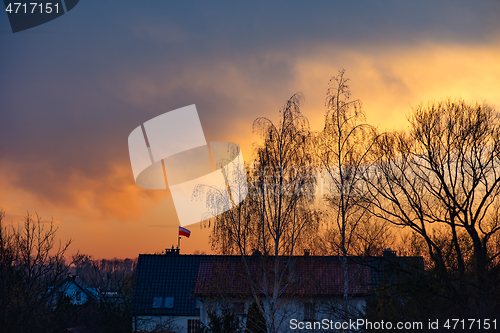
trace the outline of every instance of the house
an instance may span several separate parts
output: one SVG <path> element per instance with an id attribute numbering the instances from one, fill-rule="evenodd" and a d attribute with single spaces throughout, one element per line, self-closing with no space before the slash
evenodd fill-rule
<path id="1" fill-rule="evenodd" d="M 323 316 L 329 317 L 342 306 L 344 287 L 344 281 L 343 266 L 340 258 L 336 256 L 296 256 L 280 258 L 279 264 L 279 300 L 276 304 L 274 317 L 285 323 L 292 319 L 311 321 Z M 236 314 L 241 316 L 241 320 L 245 325 L 245 316 L 254 302 L 254 294 L 261 299 L 272 294 L 275 286 L 274 257 L 269 258 L 268 262 L 258 257 L 248 257 L 245 264 L 239 257 L 235 260 L 204 262 L 200 263 L 194 295 L 201 303 L 200 319 L 204 323 L 208 323 L 208 312 L 213 311 L 220 312 L 221 308 L 226 307 L 232 308 Z M 365 304 L 365 300 L 371 291 L 373 285 L 370 267 L 356 262 L 348 262 L 347 267 L 349 303 L 356 313 L 361 313 Z M 251 287 L 249 275 L 253 282 Z M 219 278 L 224 275 L 224 279 Z"/>
<path id="2" fill-rule="evenodd" d="M 254 293 L 261 297 L 266 293 L 271 293 L 274 279 L 274 257 L 266 257 L 259 255 L 245 257 L 245 261 L 239 256 L 199 255 L 180 255 L 176 248 L 163 254 L 139 254 L 134 292 L 132 312 L 134 332 L 173 332 L 194 333 L 201 323 L 208 324 L 209 312 L 222 313 L 222 309 L 229 309 L 245 323 L 250 308 L 254 305 Z M 278 267 L 281 277 L 279 307 L 275 313 L 285 325 L 292 318 L 302 321 L 311 321 L 323 318 L 335 319 L 335 312 L 343 306 L 344 280 L 342 258 L 337 256 L 311 256 L 307 254 L 303 256 L 284 257 L 279 259 Z M 349 306 L 360 314 L 375 285 L 384 277 L 389 266 L 399 265 L 423 268 L 422 257 L 397 257 L 391 250 L 380 257 L 350 257 L 347 266 Z M 253 294 L 249 276 L 255 282 Z"/>
<path id="3" fill-rule="evenodd" d="M 134 289 L 132 312 L 132 318 L 133 332 L 184 332 L 195 333 L 200 323 L 199 319 L 200 313 L 199 305 L 193 294 L 200 262 L 207 260 L 207 256 L 201 255 L 180 255 L 178 249 L 167 249 L 166 254 L 139 254 Z"/>
<path id="4" fill-rule="evenodd" d="M 93 288 L 88 286 L 79 276 L 73 275 L 68 275 L 68 277 L 58 284 L 55 288 L 53 287 L 49 290 L 50 296 L 50 303 L 55 307 L 59 301 L 64 298 L 67 298 L 71 304 L 76 305 L 82 305 L 90 301 L 94 301 L 98 300 L 99 293 L 97 288 Z"/>

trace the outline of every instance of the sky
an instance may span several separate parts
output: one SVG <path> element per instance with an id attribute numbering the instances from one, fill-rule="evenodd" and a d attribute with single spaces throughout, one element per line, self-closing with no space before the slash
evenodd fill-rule
<path id="1" fill-rule="evenodd" d="M 259 136 L 251 130 L 253 121 L 262 116 L 277 120 L 279 108 L 295 93 L 302 92 L 305 98 L 301 111 L 309 119 L 312 130 L 320 130 L 325 113 L 324 103 L 329 79 L 343 69 L 349 79 L 352 98 L 361 99 L 368 122 L 382 130 L 405 129 L 410 111 L 417 105 L 446 98 L 462 98 L 471 102 L 486 102 L 500 109 L 500 1 L 388 1 L 382 2 L 306 1 L 245 2 L 223 1 L 110 1 L 84 0 L 68 13 L 50 22 L 22 32 L 12 33 L 6 13 L 0 15 L 0 207 L 7 213 L 4 222 L 17 224 L 27 213 L 40 215 L 44 223 L 53 221 L 62 240 L 73 239 L 70 255 L 78 251 L 98 258 L 135 257 L 140 253 L 155 253 L 177 244 L 178 219 L 169 190 L 144 190 L 135 184 L 129 157 L 127 137 L 137 126 L 163 113 L 196 103 L 206 140 L 232 142 L 239 144 L 246 161 L 250 160 Z M 209 251 L 208 229 L 192 224 L 190 238 L 182 238 L 181 253 Z"/>

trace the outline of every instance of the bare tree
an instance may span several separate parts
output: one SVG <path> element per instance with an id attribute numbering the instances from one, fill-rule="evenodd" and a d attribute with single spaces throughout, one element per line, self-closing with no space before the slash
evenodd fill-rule
<path id="1" fill-rule="evenodd" d="M 378 256 L 386 249 L 393 246 L 397 239 L 393 229 L 386 221 L 369 216 L 371 218 L 362 218 L 356 224 L 354 230 L 348 229 L 349 255 L 360 256 Z M 342 233 L 338 228 L 330 227 L 322 235 L 322 241 L 316 245 L 322 247 L 321 253 L 328 255 L 342 255 Z M 353 215 L 349 218 L 355 218 Z"/>
<path id="2" fill-rule="evenodd" d="M 283 306 L 280 299 L 289 282 L 287 274 L 292 255 L 296 252 L 297 244 L 304 241 L 305 230 L 309 228 L 317 228 L 318 220 L 310 206 L 313 199 L 312 188 L 315 182 L 314 173 L 308 170 L 308 163 L 313 162 L 309 147 L 310 137 L 307 120 L 300 112 L 301 95 L 297 94 L 289 99 L 281 110 L 279 123 L 275 124 L 269 118 L 257 118 L 254 123 L 254 130 L 260 132 L 264 142 L 262 146 L 257 147 L 255 163 L 246 176 L 244 174 L 244 182 L 248 178 L 250 185 L 248 196 L 240 205 L 216 217 L 213 222 L 214 227 L 211 239 L 213 247 L 221 253 L 233 253 L 241 255 L 251 288 L 251 292 L 259 310 L 264 316 L 268 332 L 279 332 L 288 311 L 292 311 Z M 261 267 L 258 275 L 251 269 L 248 256 L 251 252 L 260 253 L 259 259 Z M 212 207 L 222 204 L 216 198 L 224 198 L 213 193 L 211 201 Z"/>
<path id="3" fill-rule="evenodd" d="M 370 214 L 366 207 L 366 201 L 363 195 L 363 174 L 369 167 L 373 161 L 371 154 L 376 132 L 374 128 L 366 123 L 360 100 L 350 100 L 350 92 L 347 79 L 343 70 L 330 80 L 326 103 L 327 110 L 324 129 L 317 137 L 316 143 L 319 160 L 326 177 L 329 181 L 330 191 L 325 196 L 334 214 L 334 228 L 329 230 L 330 239 L 339 249 L 342 256 L 343 270 L 343 284 L 344 316 L 348 317 L 349 279 L 347 268 L 347 256 L 352 253 L 350 247 L 355 241 L 358 236 L 358 244 L 363 241 L 363 235 L 358 233 L 360 226 L 364 226 L 367 231 L 372 231 L 369 225 Z M 382 236 L 387 232 L 386 228 L 381 224 L 378 236 Z M 374 242 L 367 234 L 365 240 L 369 242 Z"/>
<path id="4" fill-rule="evenodd" d="M 499 281 L 498 268 L 491 266 L 500 255 L 495 243 L 500 230 L 499 210 L 500 174 L 500 114 L 489 106 L 481 104 L 472 105 L 460 100 L 447 100 L 441 102 L 418 106 L 411 115 L 409 132 L 388 134 L 380 138 L 377 147 L 382 158 L 366 179 L 373 204 L 373 213 L 394 224 L 410 228 L 424 240 L 430 258 L 437 273 L 447 286 L 446 295 L 461 304 L 473 307 L 474 301 L 481 302 L 491 296 Z M 454 282 L 458 276 L 458 285 Z"/>
<path id="5" fill-rule="evenodd" d="M 91 256 L 82 254 L 72 256 L 74 264 L 73 273 L 78 276 L 90 286 L 100 291 L 100 298 L 106 297 L 105 292 L 118 292 L 122 286 L 127 277 L 131 275 L 136 267 L 137 259 L 119 259 L 115 258 L 111 259 L 95 259 Z"/>
<path id="6" fill-rule="evenodd" d="M 48 319 L 48 306 L 52 292 L 59 281 L 65 277 L 67 271 L 64 256 L 72 240 L 55 245 L 55 236 L 57 229 L 52 222 L 46 226 L 40 216 L 27 214 L 23 225 L 3 227 L 2 222 L 4 214 L 1 210 L 0 215 L 0 279 L 1 283 L 0 330 L 7 332 L 35 332 L 41 329 Z"/>

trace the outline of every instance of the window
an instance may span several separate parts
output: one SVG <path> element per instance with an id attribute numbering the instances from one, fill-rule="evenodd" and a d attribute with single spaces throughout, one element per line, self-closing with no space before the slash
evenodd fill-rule
<path id="1" fill-rule="evenodd" d="M 192 319 L 188 319 L 188 327 L 187 333 L 195 333 L 199 330 L 200 324 L 200 320 Z"/>
<path id="2" fill-rule="evenodd" d="M 152 307 L 155 308 L 174 308 L 174 298 L 172 297 L 154 297 Z"/>
<path id="3" fill-rule="evenodd" d="M 172 297 L 165 297 L 164 300 L 164 308 L 174 308 L 174 298 Z"/>
<path id="4" fill-rule="evenodd" d="M 163 298 L 161 297 L 154 297 L 153 299 L 153 303 L 152 307 L 155 308 L 162 308 L 162 306 Z"/>
<path id="5" fill-rule="evenodd" d="M 315 304 L 310 302 L 305 302 L 304 305 L 304 320 L 308 321 L 315 320 L 316 314 Z"/>

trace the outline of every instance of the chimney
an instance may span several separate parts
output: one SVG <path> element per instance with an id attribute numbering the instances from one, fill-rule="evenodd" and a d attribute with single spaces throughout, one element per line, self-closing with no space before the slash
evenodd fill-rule
<path id="1" fill-rule="evenodd" d="M 179 255 L 180 253 L 180 249 L 178 248 L 174 248 L 174 247 L 173 245 L 171 249 L 166 248 L 168 249 L 165 250 L 165 254 L 168 255 Z"/>

